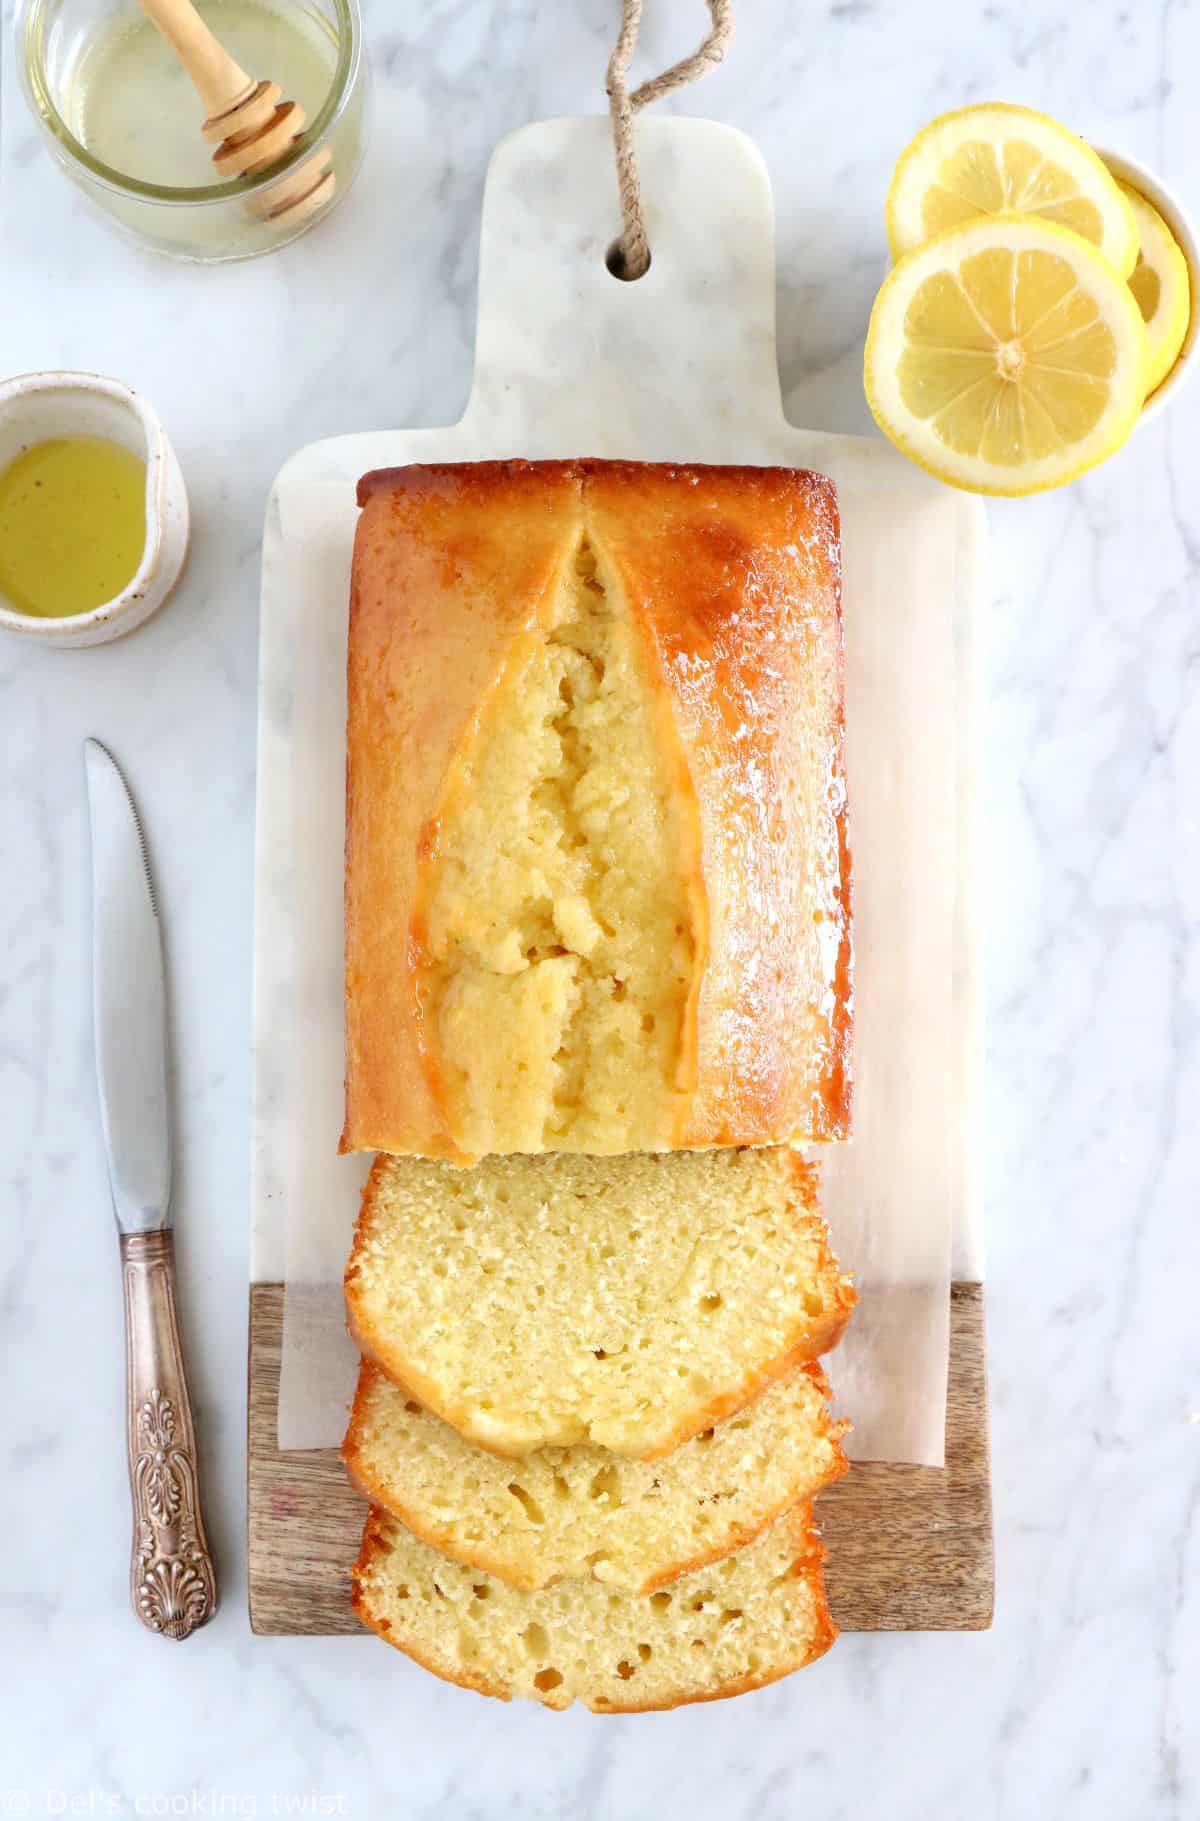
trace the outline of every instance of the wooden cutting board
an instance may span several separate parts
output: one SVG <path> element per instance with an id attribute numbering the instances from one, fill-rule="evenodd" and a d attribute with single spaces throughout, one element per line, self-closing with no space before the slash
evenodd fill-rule
<path id="1" fill-rule="evenodd" d="M 464 420 L 447 429 L 366 433 L 312 445 L 289 461 L 274 487 L 264 542 L 256 908 L 255 1149 L 249 1373 L 249 1601 L 255 1631 L 303 1635 L 357 1631 L 346 1596 L 363 1513 L 331 1446 L 343 1405 L 328 1402 L 312 1447 L 281 1452 L 276 1442 L 285 1277 L 314 1280 L 335 1298 L 357 1199 L 347 1160 L 336 1158 L 341 1080 L 340 880 L 346 577 L 355 478 L 370 468 L 409 461 L 595 455 L 815 466 L 835 478 L 842 498 L 848 635 L 848 737 L 860 767 L 880 708 L 903 686 L 912 724 L 898 768 L 968 779 L 944 846 L 899 877 L 922 832 L 893 836 L 885 879 L 922 908 L 938 899 L 937 936 L 892 1011 L 891 1030 L 919 1018 L 926 979 L 955 981 L 944 1074 L 918 1082 L 910 1105 L 893 1080 L 881 1156 L 878 1123 L 851 1149 L 872 1161 L 866 1185 L 892 1222 L 908 1211 L 937 1203 L 940 1221 L 905 1234 L 905 1271 L 879 1327 L 896 1333 L 889 1370 L 858 1378 L 847 1346 L 834 1378 L 863 1438 L 864 1389 L 905 1381 L 916 1357 L 944 1364 L 949 1299 L 949 1374 L 945 1468 L 861 1463 L 820 1502 L 835 1617 L 845 1629 L 977 1629 L 991 1622 L 992 1571 L 982 1270 L 973 1224 L 971 1098 L 975 994 L 969 851 L 972 673 L 983 526 L 978 503 L 935 487 L 880 440 L 800 431 L 783 417 L 776 358 L 771 198 L 762 162 L 744 137 L 703 121 L 639 123 L 654 264 L 644 280 L 623 286 L 604 269 L 604 241 L 613 216 L 611 152 L 605 120 L 549 122 L 519 132 L 495 154 L 484 204 L 475 384 Z M 903 594 L 939 600 L 938 633 L 922 647 L 895 603 Z M 917 1109 L 946 1133 L 913 1160 Z M 856 1344 L 878 1308 L 864 1268 Z M 314 1382 L 348 1397 L 333 1351 Z M 873 618 L 886 629 L 866 661 L 852 647 Z M 299 1208 L 337 1211 L 332 1228 L 288 1218 Z M 835 1221 L 834 1234 L 851 1269 L 866 1256 Z M 887 1041 L 884 1072 L 905 1075 L 904 1046 Z M 936 736 L 922 737 L 935 697 L 944 704 Z M 331 533 L 314 532 L 333 500 Z M 863 684 L 854 721 L 849 683 Z M 929 665 L 944 663 L 943 681 L 934 689 Z M 878 1112 L 880 1074 L 866 1084 Z"/>
<path id="2" fill-rule="evenodd" d="M 828 1551 L 827 1582 L 834 1619 L 844 1631 L 985 1629 L 993 1617 L 993 1572 L 983 1293 L 981 1285 L 955 1284 L 951 1296 L 951 1360 L 944 1469 L 862 1462 L 818 1501 L 817 1512 Z M 363 1633 L 349 1606 L 349 1568 L 356 1556 L 367 1504 L 349 1485 L 336 1450 L 280 1452 L 276 1445 L 276 1407 L 282 1326 L 283 1286 L 263 1284 L 252 1287 L 250 1310 L 248 1561 L 250 1614 L 253 1631 L 266 1635 L 322 1635 Z"/>

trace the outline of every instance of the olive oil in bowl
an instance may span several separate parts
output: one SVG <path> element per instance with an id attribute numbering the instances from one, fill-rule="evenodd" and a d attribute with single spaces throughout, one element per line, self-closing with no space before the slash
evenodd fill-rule
<path id="1" fill-rule="evenodd" d="M 147 545 L 146 461 L 120 444 L 105 437 L 81 435 L 53 438 L 26 448 L 0 472 L 0 595 L 14 611 L 38 618 L 64 618 L 87 613 L 121 595 L 136 575 Z"/>

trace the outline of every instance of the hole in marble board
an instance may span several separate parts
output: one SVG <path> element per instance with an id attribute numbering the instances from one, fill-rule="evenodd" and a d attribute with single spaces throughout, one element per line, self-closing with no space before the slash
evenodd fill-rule
<path id="1" fill-rule="evenodd" d="M 605 265 L 610 274 L 623 282 L 636 282 L 638 278 L 645 276 L 645 272 L 638 274 L 630 274 L 625 269 L 624 254 L 620 239 L 618 238 L 612 241 L 605 254 Z M 652 263 L 652 255 L 649 255 L 646 272 Z"/>

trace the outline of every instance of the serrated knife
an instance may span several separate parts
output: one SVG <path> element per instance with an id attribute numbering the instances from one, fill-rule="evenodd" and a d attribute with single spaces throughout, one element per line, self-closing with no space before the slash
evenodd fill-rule
<path id="1" fill-rule="evenodd" d="M 126 1339 L 127 1441 L 133 1516 L 131 1591 L 135 1614 L 151 1632 L 173 1639 L 185 1639 L 216 1612 L 216 1580 L 201 1511 L 195 1435 L 177 1318 L 171 1206 L 171 1157 L 165 983 L 161 930 L 142 831 L 124 778 L 105 746 L 90 738 L 84 748 L 91 831 L 93 896 L 93 990 L 95 1054 L 101 1123 L 122 1264 Z"/>

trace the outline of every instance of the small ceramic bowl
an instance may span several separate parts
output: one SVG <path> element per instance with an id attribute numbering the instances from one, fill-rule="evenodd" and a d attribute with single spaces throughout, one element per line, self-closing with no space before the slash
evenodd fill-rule
<path id="1" fill-rule="evenodd" d="M 1186 338 L 1174 365 L 1144 404 L 1139 423 L 1145 423 L 1160 412 L 1187 379 L 1195 365 L 1200 315 L 1200 244 L 1189 216 L 1178 198 L 1148 169 L 1134 160 L 1098 146 L 1094 148 L 1117 179 L 1141 193 L 1160 213 L 1178 242 L 1188 265 L 1191 297 L 1191 316 Z"/>
<path id="2" fill-rule="evenodd" d="M 0 471 L 33 444 L 58 437 L 82 435 L 105 437 L 129 449 L 146 463 L 146 538 L 141 563 L 125 591 L 88 612 L 66 617 L 45 618 L 19 612 L 0 592 L 0 630 L 18 633 L 48 646 L 71 648 L 98 644 L 123 636 L 148 620 L 166 602 L 182 571 L 188 547 L 189 513 L 186 490 L 179 464 L 158 417 L 138 395 L 118 381 L 86 373 L 46 372 L 19 376 L 0 385 Z"/>

